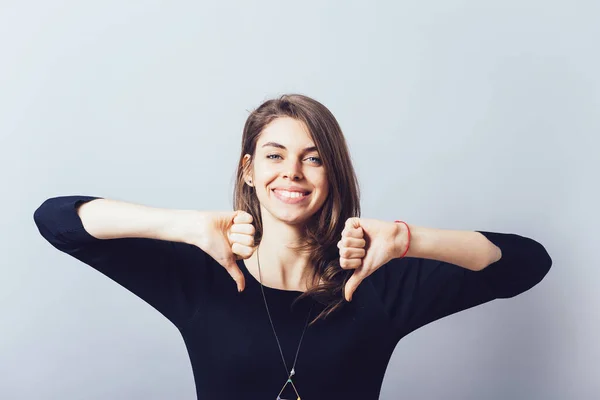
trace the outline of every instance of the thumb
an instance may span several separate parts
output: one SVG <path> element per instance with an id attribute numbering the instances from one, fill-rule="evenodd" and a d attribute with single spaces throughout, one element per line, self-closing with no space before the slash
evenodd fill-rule
<path id="1" fill-rule="evenodd" d="M 236 258 L 233 254 L 230 258 L 221 263 L 221 264 L 226 270 L 236 283 L 238 291 L 239 292 L 243 291 L 245 287 L 245 278 L 242 272 L 236 262 Z"/>
<path id="2" fill-rule="evenodd" d="M 235 211 L 223 211 L 219 212 L 218 217 L 219 225 L 223 230 L 227 230 L 234 224 L 234 220 L 240 213 L 239 209 Z"/>
<path id="3" fill-rule="evenodd" d="M 357 229 L 361 227 L 361 219 L 358 217 L 351 217 L 346 220 L 345 227 L 351 230 L 352 229 Z"/>
<path id="4" fill-rule="evenodd" d="M 355 291 L 365 277 L 363 270 L 360 266 L 359 268 L 355 269 L 353 273 L 346 283 L 344 293 L 345 298 L 348 302 L 352 301 L 352 298 Z"/>

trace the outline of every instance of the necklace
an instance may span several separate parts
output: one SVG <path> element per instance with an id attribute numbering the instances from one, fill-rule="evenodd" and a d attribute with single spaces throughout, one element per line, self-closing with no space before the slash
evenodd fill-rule
<path id="1" fill-rule="evenodd" d="M 312 304 L 305 323 L 305 324 L 298 346 L 292 368 L 289 373 L 288 378 L 278 395 L 276 400 L 285 400 L 280 397 L 284 390 L 287 385 L 290 383 L 297 397 L 297 400 L 301 400 L 300 396 L 291 378 L 295 375 L 295 368 L 298 355 L 304 334 L 307 328 L 308 322 L 312 309 Z M 288 375 L 288 370 L 279 340 L 275 330 L 274 326 L 269 310 L 264 290 L 262 283 L 262 278 L 259 258 L 258 247 L 256 252 L 257 256 L 257 261 L 259 273 L 259 279 L 261 287 L 261 291 L 264 299 L 265 306 L 272 328 L 280 353 L 286 373 Z"/>

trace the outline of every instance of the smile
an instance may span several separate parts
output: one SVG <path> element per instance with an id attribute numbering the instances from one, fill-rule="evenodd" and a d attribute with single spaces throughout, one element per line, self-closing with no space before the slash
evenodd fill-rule
<path id="1" fill-rule="evenodd" d="M 300 203 L 306 200 L 310 196 L 311 192 L 305 193 L 295 192 L 291 192 L 283 190 L 272 190 L 276 198 L 283 202 L 287 204 L 295 204 Z"/>

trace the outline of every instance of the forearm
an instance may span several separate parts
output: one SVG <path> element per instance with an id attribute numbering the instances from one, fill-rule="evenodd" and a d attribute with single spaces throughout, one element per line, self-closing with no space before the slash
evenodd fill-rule
<path id="1" fill-rule="evenodd" d="M 99 239 L 109 239 L 135 237 L 174 241 L 184 241 L 186 221 L 194 216 L 196 212 L 192 210 L 181 210 L 158 208 L 110 199 L 97 199 L 82 204 L 77 211 L 85 230 L 91 235 Z"/>
<path id="2" fill-rule="evenodd" d="M 409 224 L 410 230 L 410 246 L 406 257 L 426 258 L 451 263 L 475 271 L 480 270 L 497 261 L 501 258 L 501 250 L 479 232 L 420 227 Z M 408 236 L 405 224 L 398 223 L 399 228 L 395 239 L 397 252 L 396 257 L 401 257 L 406 249 Z"/>

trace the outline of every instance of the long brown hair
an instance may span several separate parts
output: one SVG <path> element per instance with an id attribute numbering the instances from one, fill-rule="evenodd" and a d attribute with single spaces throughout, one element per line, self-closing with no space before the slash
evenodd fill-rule
<path id="1" fill-rule="evenodd" d="M 295 300 L 310 296 L 326 307 L 311 323 L 326 317 L 341 307 L 345 302 L 343 288 L 354 270 L 343 270 L 339 264 L 339 249 L 337 245 L 347 218 L 360 217 L 360 197 L 358 180 L 353 167 L 347 144 L 339 124 L 331 112 L 321 103 L 309 97 L 299 94 L 286 94 L 278 98 L 267 100 L 251 113 L 247 119 L 243 130 L 242 145 L 235 183 L 233 204 L 235 210 L 242 210 L 252 215 L 255 228 L 255 244 L 259 243 L 263 234 L 260 204 L 252 188 L 246 184 L 244 178 L 251 173 L 258 138 L 265 127 L 275 119 L 281 117 L 291 117 L 305 124 L 322 160 L 329 186 L 329 194 L 322 207 L 304 227 L 303 241 L 296 249 L 309 254 L 309 263 L 314 266 L 312 277 L 313 285 Z M 249 154 L 253 157 L 244 165 L 244 154 Z"/>

